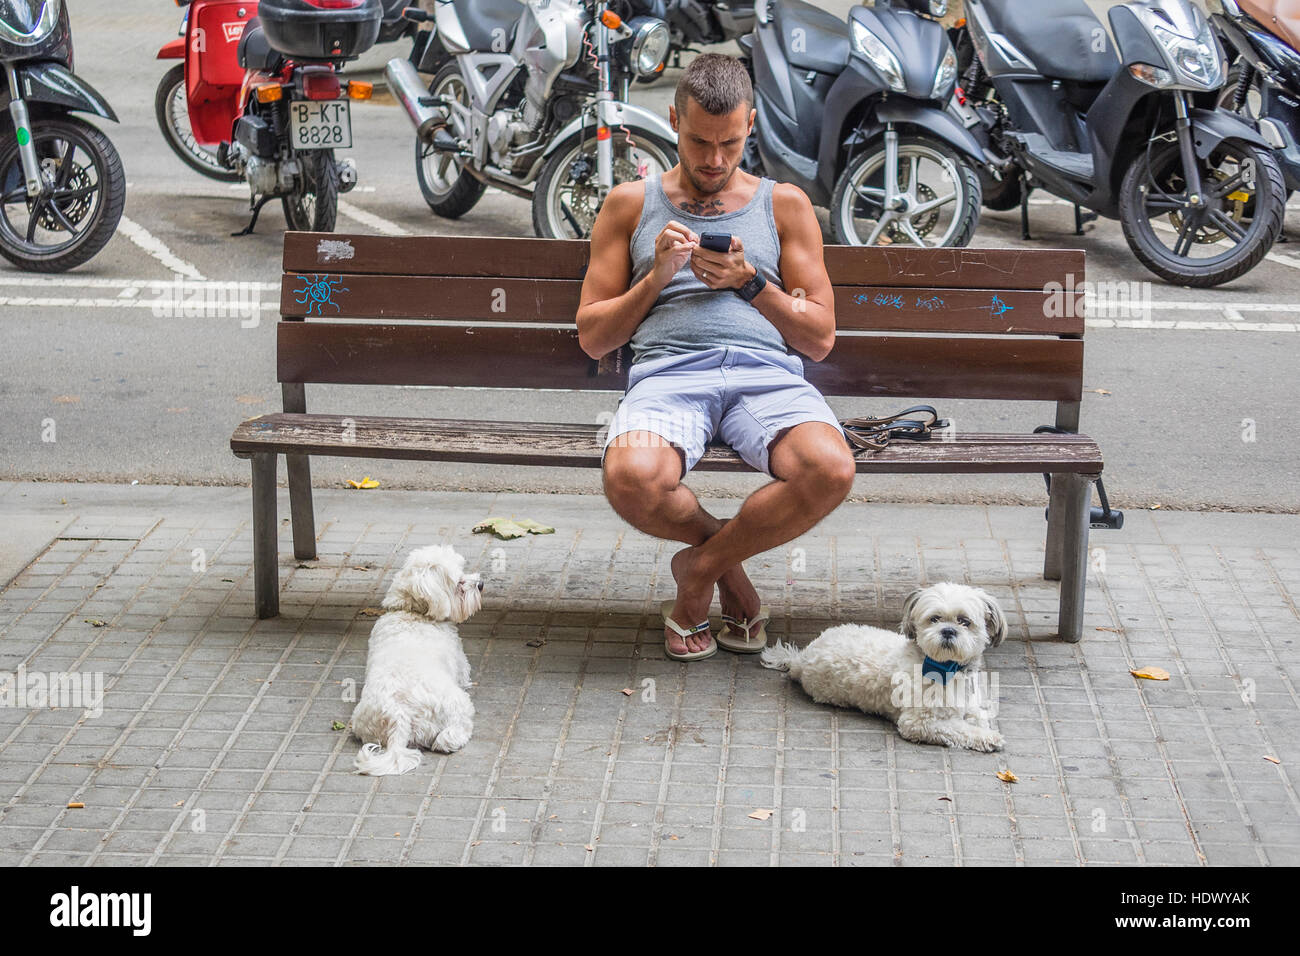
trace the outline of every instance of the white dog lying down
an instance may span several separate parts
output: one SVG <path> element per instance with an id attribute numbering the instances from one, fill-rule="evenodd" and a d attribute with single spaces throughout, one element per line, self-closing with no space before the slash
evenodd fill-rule
<path id="1" fill-rule="evenodd" d="M 1003 747 L 1003 736 L 980 724 L 982 707 L 979 676 L 984 649 L 997 646 L 1007 636 L 1006 620 L 994 599 L 982 590 L 947 581 L 913 591 L 904 601 L 903 616 L 898 633 L 870 626 L 847 624 L 829 628 L 802 650 L 780 642 L 762 652 L 760 659 L 764 667 L 787 671 L 815 701 L 853 708 L 891 719 L 906 740 L 988 752 Z"/>
<path id="2" fill-rule="evenodd" d="M 480 609 L 482 584 L 478 574 L 464 575 L 464 558 L 449 546 L 430 546 L 413 551 L 393 581 L 381 605 L 387 612 L 377 620 L 370 635 L 364 689 L 352 717 L 352 734 L 364 742 L 354 764 L 361 774 L 382 775 L 409 772 L 420 764 L 419 747 L 446 752 L 458 751 L 471 739 L 474 710 L 469 694 L 470 668 L 455 627 Z"/>

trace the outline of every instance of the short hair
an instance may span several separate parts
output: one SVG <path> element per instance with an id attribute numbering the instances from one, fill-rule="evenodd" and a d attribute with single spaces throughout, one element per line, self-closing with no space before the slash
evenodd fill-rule
<path id="1" fill-rule="evenodd" d="M 743 105 L 750 108 L 754 102 L 753 87 L 747 70 L 738 58 L 722 54 L 710 53 L 698 56 L 689 66 L 676 86 L 674 105 L 679 118 L 684 117 L 688 99 L 693 99 L 710 115 L 725 115 Z"/>

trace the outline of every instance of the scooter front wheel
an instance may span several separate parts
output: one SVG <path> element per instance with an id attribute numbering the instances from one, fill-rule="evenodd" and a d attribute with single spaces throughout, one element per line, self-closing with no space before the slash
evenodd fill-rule
<path id="1" fill-rule="evenodd" d="M 978 172 L 948 144 L 926 137 L 903 135 L 899 136 L 894 208 L 887 208 L 886 171 L 886 143 L 880 139 L 851 161 L 838 179 L 830 205 L 830 226 L 836 243 L 851 245 L 908 245 L 926 247 L 963 247 L 969 244 L 980 218 L 981 190 Z"/>
<path id="2" fill-rule="evenodd" d="M 19 145 L 12 125 L 3 125 L 3 141 L 0 152 L 0 255 L 24 269 L 41 272 L 62 272 L 88 261 L 109 242 L 119 223 L 124 208 L 126 184 L 121 159 L 105 133 L 76 117 L 34 121 L 31 136 L 43 183 L 43 191 L 34 198 L 27 193 Z"/>
<path id="3" fill-rule="evenodd" d="M 176 65 L 163 76 L 156 91 L 155 102 L 156 119 L 165 141 L 180 160 L 193 170 L 209 178 L 223 182 L 240 182 L 241 178 L 239 174 L 225 167 L 218 161 L 216 149 L 200 144 L 195 137 L 189 119 L 184 65 Z"/>
<path id="4" fill-rule="evenodd" d="M 1125 237 L 1133 253 L 1149 270 L 1170 283 L 1200 288 L 1221 285 L 1250 271 L 1268 253 L 1280 229 L 1285 207 L 1285 187 L 1280 167 L 1271 152 L 1241 141 L 1225 140 L 1207 158 L 1198 160 L 1202 188 L 1199 195 L 1189 195 L 1178 140 L 1171 136 L 1157 140 L 1137 155 L 1124 176 L 1119 195 L 1120 218 Z"/>

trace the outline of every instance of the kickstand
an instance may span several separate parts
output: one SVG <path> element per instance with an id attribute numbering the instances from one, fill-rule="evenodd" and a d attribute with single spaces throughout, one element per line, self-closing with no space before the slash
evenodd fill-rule
<path id="1" fill-rule="evenodd" d="M 1022 175 L 1021 180 L 1021 211 L 1022 239 L 1028 241 L 1032 240 L 1029 225 L 1029 208 L 1030 188 L 1027 177 Z"/>
<path id="2" fill-rule="evenodd" d="M 1074 235 L 1079 236 L 1084 235 L 1083 224 L 1097 220 L 1098 214 L 1094 212 L 1084 214 L 1079 204 L 1075 202 L 1074 207 L 1075 229 Z"/>
<path id="3" fill-rule="evenodd" d="M 252 234 L 255 228 L 261 210 L 266 203 L 277 197 L 272 195 L 268 195 L 261 198 L 255 205 L 252 210 L 250 221 L 246 228 L 238 232 L 232 233 L 232 237 L 237 237 L 246 236 Z"/>

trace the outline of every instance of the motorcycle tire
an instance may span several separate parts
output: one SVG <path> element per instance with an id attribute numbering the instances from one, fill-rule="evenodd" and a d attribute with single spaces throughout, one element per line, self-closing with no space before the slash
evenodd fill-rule
<path id="1" fill-rule="evenodd" d="M 1209 164 L 1217 155 L 1221 160 L 1229 150 L 1254 163 L 1256 193 L 1250 200 L 1252 215 L 1240 241 L 1221 255 L 1199 259 L 1177 254 L 1183 236 L 1173 221 L 1177 209 L 1157 213 L 1154 218 L 1170 217 L 1171 224 L 1161 224 L 1162 228 L 1179 234 L 1173 250 L 1168 249 L 1156 235 L 1156 228 L 1146 204 L 1150 182 L 1167 181 L 1175 168 L 1182 169 L 1178 142 L 1164 141 L 1137 155 L 1125 173 L 1119 192 L 1120 220 L 1126 240 L 1134 254 L 1145 267 L 1169 283 L 1198 288 L 1218 286 L 1246 274 L 1265 257 L 1280 231 L 1285 210 L 1285 187 L 1282 172 L 1272 152 L 1241 141 L 1225 140 L 1205 162 Z M 1204 167 L 1201 171 L 1203 181 L 1212 174 Z M 1199 225 L 1193 232 L 1193 237 L 1201 231 Z"/>
<path id="2" fill-rule="evenodd" d="M 43 164 L 72 157 L 72 172 L 58 177 L 65 185 L 57 187 L 53 201 L 40 197 L 33 203 L 21 188 L 24 181 L 19 146 L 11 125 L 3 124 L 3 146 L 0 146 L 0 182 L 4 182 L 6 199 L 18 192 L 14 203 L 0 202 L 0 256 L 30 272 L 64 272 L 88 261 L 105 247 L 118 227 L 125 203 L 126 180 L 120 156 L 107 136 L 96 127 L 78 118 L 66 116 L 32 122 L 31 141 Z M 34 240 L 35 227 L 43 223 L 46 233 L 55 234 L 68 231 L 69 224 L 77 234 L 73 239 L 44 248 Z M 10 206 L 22 205 L 27 215 L 26 235 L 20 235 L 9 215 Z M 87 167 L 76 162 L 76 152 L 84 154 L 95 176 L 94 184 L 68 186 L 86 177 Z M 94 195 L 93 208 L 82 200 Z M 63 152 L 52 144 L 64 143 Z M 70 194 L 60 199 L 57 190 Z M 85 221 L 85 229 L 74 228 Z"/>
<path id="3" fill-rule="evenodd" d="M 979 174 L 966 158 L 944 142 L 928 137 L 904 134 L 899 137 L 898 146 L 900 161 L 908 154 L 927 158 L 948 168 L 955 188 L 953 220 L 940 244 L 946 247 L 963 247 L 969 244 L 978 224 L 981 210 L 981 191 Z M 871 238 L 863 239 L 852 223 L 854 208 L 849 208 L 849 191 L 866 170 L 884 166 L 885 144 L 882 140 L 854 158 L 838 177 L 829 208 L 831 231 L 836 243 L 848 245 L 863 245 Z M 894 235 L 903 233 L 892 228 L 889 237 L 895 243 Z M 918 233 L 923 242 L 929 233 Z M 912 224 L 914 216 L 907 220 Z"/>
<path id="4" fill-rule="evenodd" d="M 461 162 L 448 154 L 436 151 L 430 146 L 417 140 L 415 147 L 416 176 L 423 198 L 433 212 L 443 218 L 456 219 L 470 211 L 483 196 L 488 185 L 465 170 Z M 440 68 L 430 86 L 430 96 L 451 95 L 468 106 L 469 97 L 458 63 L 452 61 Z M 436 170 L 429 169 L 432 164 L 438 166 Z"/>
<path id="5" fill-rule="evenodd" d="M 590 203 L 595 187 L 587 184 L 595 177 L 596 138 L 589 133 L 585 139 L 580 132 L 561 142 L 544 163 L 533 193 L 532 212 L 535 235 L 541 238 L 588 238 L 601 203 Z M 633 138 L 638 157 L 629 154 L 623 129 L 614 131 L 615 147 L 615 185 L 638 178 L 637 171 L 630 168 L 633 160 L 643 158 L 659 165 L 661 174 L 674 166 L 678 160 L 675 146 L 657 135 L 637 126 L 630 126 L 625 129 Z M 568 208 L 559 192 L 573 182 L 574 169 L 580 162 L 587 168 L 582 182 L 574 187 L 574 194 L 581 190 L 583 202 L 581 209 Z"/>
<path id="6" fill-rule="evenodd" d="M 184 110 L 188 127 L 188 113 L 185 98 L 185 65 L 178 64 L 164 74 L 157 89 L 155 99 L 155 111 L 156 119 L 164 140 L 177 157 L 191 169 L 211 179 L 222 182 L 241 182 L 240 175 L 224 166 L 218 160 L 216 151 L 198 143 L 189 129 L 182 129 L 177 126 L 179 120 L 177 99 L 178 91 L 180 99 L 179 109 Z"/>
<path id="7" fill-rule="evenodd" d="M 335 228 L 338 209 L 338 183 L 332 150 L 308 150 L 295 153 L 301 167 L 293 193 L 281 199 L 288 230 L 295 231 L 333 232 Z"/>

